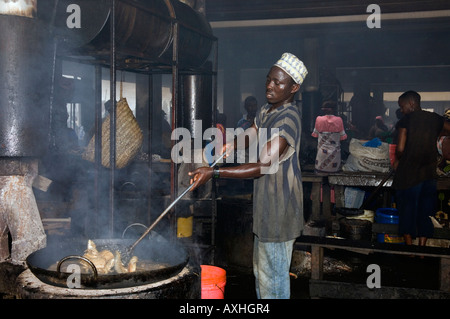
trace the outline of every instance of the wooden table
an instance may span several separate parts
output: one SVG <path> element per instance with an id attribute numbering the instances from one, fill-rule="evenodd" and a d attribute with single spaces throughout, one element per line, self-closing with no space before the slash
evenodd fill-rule
<path id="1" fill-rule="evenodd" d="M 439 275 L 439 291 L 445 294 L 445 296 L 450 297 L 450 248 L 444 248 L 436 247 L 380 243 L 367 241 L 357 241 L 346 239 L 340 239 L 312 236 L 302 236 L 297 239 L 296 244 L 311 246 L 311 277 L 310 288 L 316 292 L 318 297 L 345 298 L 345 295 L 333 296 L 328 293 L 333 290 L 329 287 L 334 287 L 343 293 L 345 286 L 340 283 L 323 280 L 323 271 L 324 249 L 341 249 L 365 254 L 372 253 L 379 253 L 403 255 L 412 255 L 439 258 L 440 262 Z M 354 284 L 348 287 L 353 292 L 357 290 L 361 296 L 369 292 L 371 295 L 375 296 L 374 291 L 366 286 Z M 384 293 L 384 298 L 387 296 L 388 290 L 379 290 Z M 395 290 L 395 287 L 390 287 L 391 291 Z M 383 293 L 377 296 L 383 298 Z"/>
<path id="2" fill-rule="evenodd" d="M 328 175 L 320 175 L 313 172 L 302 172 L 302 183 L 312 183 L 311 195 L 312 203 L 312 210 L 310 218 L 311 221 L 317 221 L 330 220 L 331 216 L 331 208 L 330 187 L 328 183 Z"/>

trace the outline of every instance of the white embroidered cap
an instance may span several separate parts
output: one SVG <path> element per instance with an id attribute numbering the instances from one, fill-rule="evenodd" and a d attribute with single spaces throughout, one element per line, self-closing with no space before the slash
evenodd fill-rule
<path id="1" fill-rule="evenodd" d="M 308 73 L 307 69 L 301 60 L 300 60 L 294 55 L 290 53 L 283 53 L 282 57 L 277 61 L 274 65 L 282 69 L 289 75 L 290 75 L 297 84 L 302 84 L 305 78 Z"/>

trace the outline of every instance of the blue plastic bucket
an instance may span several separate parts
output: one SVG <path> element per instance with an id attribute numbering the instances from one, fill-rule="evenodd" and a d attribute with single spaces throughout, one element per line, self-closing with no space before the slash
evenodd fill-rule
<path id="1" fill-rule="evenodd" d="M 380 208 L 376 210 L 375 221 L 381 224 L 398 224 L 399 222 L 398 210 L 394 208 Z M 404 243 L 403 236 L 394 234 L 382 233 L 377 233 L 377 241 L 381 243 Z"/>

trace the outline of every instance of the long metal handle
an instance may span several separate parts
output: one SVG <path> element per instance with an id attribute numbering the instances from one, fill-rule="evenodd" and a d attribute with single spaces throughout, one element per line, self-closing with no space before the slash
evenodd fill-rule
<path id="1" fill-rule="evenodd" d="M 195 184 L 192 184 L 186 189 L 171 203 L 161 214 L 147 229 L 135 243 L 131 246 L 130 245 L 129 251 L 132 251 L 139 242 L 148 235 L 148 234 L 160 221 L 172 208 L 175 204 L 191 190 L 194 185 Z M 211 167 L 215 166 L 226 154 L 226 152 L 224 152 L 221 156 L 213 162 L 210 166 Z"/>
<path id="2" fill-rule="evenodd" d="M 361 210 L 363 210 L 371 203 L 375 196 L 378 192 L 389 179 L 394 175 L 395 171 L 395 170 L 391 168 L 391 170 L 389 171 L 387 176 L 379 183 L 375 189 L 370 195 L 362 204 L 360 207 Z"/>

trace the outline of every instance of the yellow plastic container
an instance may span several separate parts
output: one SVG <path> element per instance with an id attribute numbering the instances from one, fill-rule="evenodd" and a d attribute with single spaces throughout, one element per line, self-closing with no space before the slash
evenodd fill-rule
<path id="1" fill-rule="evenodd" d="M 180 238 L 185 238 L 190 237 L 192 236 L 193 228 L 193 216 L 192 216 L 184 218 L 185 217 L 179 217 L 177 220 L 177 237 Z"/>

